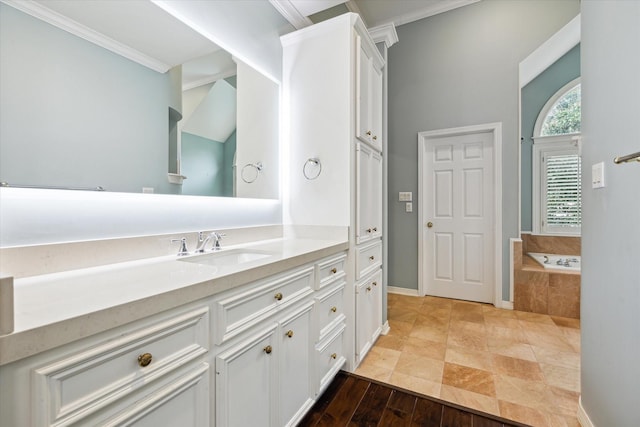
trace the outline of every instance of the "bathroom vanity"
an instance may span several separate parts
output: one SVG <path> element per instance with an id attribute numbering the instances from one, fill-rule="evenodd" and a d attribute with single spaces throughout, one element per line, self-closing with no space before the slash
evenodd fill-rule
<path id="1" fill-rule="evenodd" d="M 17 279 L 14 284 L 16 329 L 12 334 L 0 336 L 0 401 L 3 407 L 0 423 L 3 427 L 22 425 L 181 425 L 186 426 L 295 425 L 346 361 L 345 332 L 347 241 L 280 238 L 188 257 L 169 256 Z"/>

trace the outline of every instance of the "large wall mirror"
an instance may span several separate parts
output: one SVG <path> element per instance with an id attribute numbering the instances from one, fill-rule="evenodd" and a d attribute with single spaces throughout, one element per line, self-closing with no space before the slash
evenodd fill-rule
<path id="1" fill-rule="evenodd" d="M 0 3 L 0 90 L 2 94 L 0 109 L 0 180 L 11 186 L 55 187 L 127 192 L 277 199 L 279 195 L 279 84 L 272 80 L 184 25 L 150 2 L 28 2 L 34 7 L 66 23 L 71 22 L 87 34 L 80 37 L 34 17 L 39 14 Z M 95 34 L 107 43 L 106 50 L 90 38 Z M 114 46 L 128 52 L 128 56 L 112 52 Z"/>

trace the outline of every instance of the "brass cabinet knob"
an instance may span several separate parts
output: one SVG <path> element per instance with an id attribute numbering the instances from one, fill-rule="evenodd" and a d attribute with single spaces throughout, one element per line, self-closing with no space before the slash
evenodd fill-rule
<path id="1" fill-rule="evenodd" d="M 330 271 L 332 274 L 336 274 L 337 272 L 337 267 L 336 269 L 335 267 L 330 270 Z"/>
<path id="2" fill-rule="evenodd" d="M 377 232 L 377 227 L 374 227 L 373 230 L 375 232 Z"/>
<path id="3" fill-rule="evenodd" d="M 371 233 L 372 231 L 371 227 L 370 229 L 369 227 L 366 231 L 368 232 L 366 233 Z"/>
<path id="4" fill-rule="evenodd" d="M 433 227 L 433 223 L 432 222 L 428 222 L 427 225 L 428 228 L 432 228 Z"/>
<path id="5" fill-rule="evenodd" d="M 152 355 L 149 353 L 145 353 L 138 356 L 138 363 L 141 367 L 145 367 L 149 365 L 151 363 L 152 359 Z"/>
<path id="6" fill-rule="evenodd" d="M 375 282 L 372 282 L 373 287 L 374 286 L 377 286 L 377 282 L 373 281 Z"/>
<path id="7" fill-rule="evenodd" d="M 372 132 L 371 131 L 367 131 L 366 134 L 367 136 L 371 136 Z"/>
<path id="8" fill-rule="evenodd" d="M 365 289 L 368 291 L 371 291 L 372 288 L 369 286 Z"/>
<path id="9" fill-rule="evenodd" d="M 372 139 L 375 140 L 377 140 L 377 136 L 374 135 Z"/>
<path id="10" fill-rule="evenodd" d="M 331 307 L 331 311 L 335 313 L 337 311 L 337 307 L 336 306 L 332 306 L 334 307 Z"/>
<path id="11" fill-rule="evenodd" d="M 292 330 L 290 330 L 286 332 L 286 336 L 290 338 L 293 337 L 294 333 Z"/>
<path id="12" fill-rule="evenodd" d="M 271 354 L 272 350 L 272 347 L 269 345 L 268 345 L 262 350 L 267 354 Z"/>
<path id="13" fill-rule="evenodd" d="M 275 299 L 279 301 L 282 300 L 283 296 L 282 293 L 276 293 L 274 297 Z"/>
<path id="14" fill-rule="evenodd" d="M 373 255 L 369 257 L 369 258 L 372 262 L 375 258 Z"/>
<path id="15" fill-rule="evenodd" d="M 332 353 L 330 357 L 333 359 L 336 359 L 337 358 L 337 354 L 336 353 Z"/>

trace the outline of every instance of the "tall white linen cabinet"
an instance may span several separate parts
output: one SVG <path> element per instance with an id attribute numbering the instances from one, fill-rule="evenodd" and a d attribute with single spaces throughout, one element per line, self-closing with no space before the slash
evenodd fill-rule
<path id="1" fill-rule="evenodd" d="M 347 286 L 345 293 L 346 329 L 344 336 L 347 360 L 345 369 L 354 370 L 365 356 L 383 329 L 382 301 L 386 286 L 382 283 L 383 189 L 383 59 L 358 15 L 348 13 L 281 37 L 283 52 L 283 106 L 285 149 L 289 157 L 285 191 L 289 192 L 285 205 L 285 221 L 295 225 L 318 226 L 347 226 L 349 231 L 349 248 L 346 266 Z"/>

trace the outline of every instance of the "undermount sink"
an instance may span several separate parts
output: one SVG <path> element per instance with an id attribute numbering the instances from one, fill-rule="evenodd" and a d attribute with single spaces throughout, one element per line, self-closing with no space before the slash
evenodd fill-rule
<path id="1" fill-rule="evenodd" d="M 207 253 L 181 258 L 177 260 L 199 264 L 217 266 L 227 266 L 238 265 L 258 260 L 272 256 L 272 253 L 253 250 L 237 249 L 233 250 Z"/>

